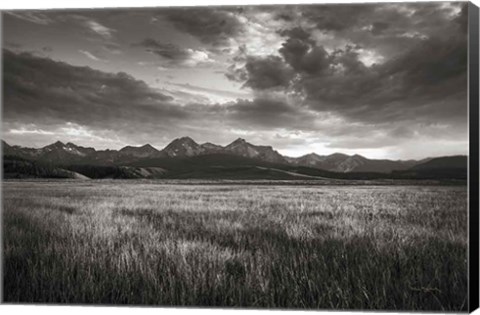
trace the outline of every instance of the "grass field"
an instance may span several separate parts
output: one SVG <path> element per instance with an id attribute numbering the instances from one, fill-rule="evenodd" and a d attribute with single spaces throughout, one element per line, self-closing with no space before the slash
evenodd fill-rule
<path id="1" fill-rule="evenodd" d="M 3 182 L 4 302 L 177 305 L 188 306 L 224 306 L 286 308 L 425 310 L 467 310 L 467 186 L 352 186 L 190 185 L 134 182 L 129 181 L 27 182 Z"/>

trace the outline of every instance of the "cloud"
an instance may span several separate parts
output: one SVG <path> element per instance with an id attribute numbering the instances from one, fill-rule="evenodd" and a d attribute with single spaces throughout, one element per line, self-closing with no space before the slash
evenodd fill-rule
<path id="1" fill-rule="evenodd" d="M 84 55 L 90 59 L 97 61 L 106 62 L 108 62 L 108 60 L 106 60 L 97 56 L 90 52 L 85 50 L 79 50 L 80 53 Z"/>
<path id="2" fill-rule="evenodd" d="M 218 89 L 207 88 L 199 86 L 192 85 L 187 83 L 183 83 L 165 82 L 170 86 L 179 87 L 183 89 L 188 91 L 197 92 L 207 96 L 207 97 L 212 95 L 217 97 L 233 99 L 244 98 L 248 97 L 250 93 L 244 93 Z"/>
<path id="3" fill-rule="evenodd" d="M 241 125 L 242 124 L 252 125 L 256 128 L 263 127 L 274 127 L 291 126 L 298 118 L 298 110 L 284 101 L 265 97 L 261 97 L 253 100 L 239 100 L 228 107 L 227 111 L 232 119 Z"/>
<path id="4" fill-rule="evenodd" d="M 50 18 L 47 14 L 45 14 L 41 11 L 26 11 L 20 10 L 18 11 L 5 11 L 3 12 L 7 14 L 13 16 L 22 20 L 41 25 L 46 25 L 50 24 L 54 22 L 54 20 Z"/>
<path id="5" fill-rule="evenodd" d="M 243 32 L 243 25 L 236 15 L 243 9 L 231 8 L 211 8 L 178 8 L 164 9 L 159 15 L 168 20 L 174 27 L 195 37 L 203 43 L 219 48 L 224 48 L 230 46 L 230 42 L 231 38 L 237 36 Z"/>
<path id="6" fill-rule="evenodd" d="M 134 45 L 144 47 L 146 51 L 154 54 L 160 57 L 167 62 L 167 66 L 173 67 L 174 66 L 184 66 L 191 67 L 208 64 L 214 62 L 210 58 L 207 52 L 201 50 L 197 50 L 188 48 L 182 48 L 178 46 L 171 43 L 163 43 L 159 41 L 149 38 L 145 38 L 142 42 Z"/>
<path id="7" fill-rule="evenodd" d="M 4 113 L 3 118 L 5 122 L 20 121 L 26 124 L 40 122 L 45 125 L 69 122 L 98 128 L 120 130 L 133 132 L 137 128 L 137 124 L 155 126 L 159 124 L 172 124 L 177 120 L 187 117 L 188 113 L 178 105 L 174 103 L 172 98 L 153 89 L 142 81 L 137 80 L 125 73 L 120 72 L 115 74 L 102 72 L 86 67 L 78 67 L 25 53 L 17 54 L 4 49 L 3 56 L 5 62 L 4 71 L 4 88 L 9 91 L 5 96 L 3 109 Z"/>
<path id="8" fill-rule="evenodd" d="M 48 25 L 56 23 L 77 23 L 90 32 L 107 40 L 111 40 L 116 30 L 108 27 L 102 24 L 94 19 L 81 14 L 76 14 L 72 11 L 51 11 L 43 10 L 45 11 L 37 10 L 20 10 L 18 11 L 5 11 L 6 14 L 13 16 L 19 19 L 40 25 Z"/>
<path id="9" fill-rule="evenodd" d="M 13 134 L 18 134 L 22 135 L 27 134 L 49 135 L 51 135 L 55 134 L 54 132 L 42 130 L 42 129 L 33 128 L 31 129 L 27 129 L 27 128 L 23 126 L 18 129 L 10 129 L 9 132 Z"/>
<path id="10" fill-rule="evenodd" d="M 188 58 L 189 56 L 188 52 L 184 49 L 170 43 L 162 43 L 150 38 L 147 38 L 137 45 L 146 48 L 150 52 L 154 53 L 166 59 L 173 60 L 183 60 Z"/>
<path id="11" fill-rule="evenodd" d="M 10 125 L 17 119 L 26 123 L 11 128 L 17 130 L 54 132 L 67 122 L 81 126 L 93 134 L 105 132 L 101 138 L 116 137 L 164 142 L 181 135 L 194 135 L 212 142 L 230 141 L 233 136 L 246 133 L 256 141 L 287 147 L 291 137 L 270 139 L 276 134 L 301 134 L 309 148 L 318 147 L 343 150 L 347 147 L 390 150 L 393 144 L 407 144 L 412 148 L 422 142 L 428 151 L 428 144 L 467 139 L 467 4 L 444 2 L 440 3 L 398 3 L 343 5 L 307 5 L 251 7 L 167 8 L 146 12 L 99 12 L 86 15 L 82 12 L 15 11 L 27 24 L 15 17 L 7 19 L 25 27 L 48 25 L 82 32 L 89 42 L 100 44 L 96 51 L 89 46 L 80 52 L 95 61 L 108 52 L 121 53 L 121 39 L 136 43 L 137 51 L 125 51 L 124 57 L 151 83 L 164 78 L 149 76 L 147 69 L 136 68 L 137 63 L 166 70 L 161 75 L 175 75 L 177 82 L 190 73 L 188 67 L 199 67 L 192 75 L 192 82 L 198 82 L 204 68 L 209 67 L 205 79 L 220 71 L 230 80 L 243 84 L 246 95 L 224 94 L 219 80 L 219 91 L 184 85 L 168 85 L 164 90 L 155 89 L 125 73 L 106 73 L 87 68 L 77 67 L 27 54 L 6 52 L 4 89 L 10 91 L 5 96 L 4 117 Z M 119 22 L 125 20 L 137 22 L 127 30 Z M 140 48 L 158 57 L 146 59 L 146 54 L 139 55 Z M 54 44 L 44 43 L 56 49 L 50 55 L 55 56 L 60 52 Z M 118 58 L 113 58 L 106 66 L 113 67 Z M 160 32 L 154 33 L 150 27 L 163 27 Z M 11 46 L 15 52 L 28 48 Z M 238 86 L 230 81 L 225 85 Z"/>
<path id="12" fill-rule="evenodd" d="M 279 51 L 290 66 L 298 72 L 303 72 L 309 74 L 318 74 L 327 70 L 331 62 L 325 49 L 321 46 L 316 46 L 308 45 L 305 41 L 289 38 L 282 46 L 282 47 Z"/>
<path id="13" fill-rule="evenodd" d="M 430 121 L 459 119 L 466 116 L 467 84 L 467 43 L 465 37 L 459 36 L 455 38 L 433 38 L 419 43 L 403 55 L 388 61 L 381 65 L 344 75 L 339 74 L 324 78 L 308 78 L 303 81 L 309 99 L 318 105 L 312 105 L 319 109 L 323 107 L 336 110 L 351 118 L 366 121 L 405 120 L 416 120 L 421 119 Z"/>
<path id="14" fill-rule="evenodd" d="M 249 79 L 248 78 L 248 74 L 244 67 L 237 67 L 234 65 L 232 65 L 228 67 L 226 72 L 224 73 L 226 78 L 232 81 L 237 82 L 244 82 Z"/>
<path id="15" fill-rule="evenodd" d="M 48 16 L 52 22 L 63 24 L 67 26 L 74 25 L 91 34 L 101 38 L 106 41 L 107 44 L 111 43 L 114 44 L 112 41 L 117 30 L 106 26 L 102 23 L 91 17 L 87 15 L 83 12 L 69 11 L 49 11 Z"/>
<path id="16" fill-rule="evenodd" d="M 388 29 L 390 25 L 388 24 L 390 23 L 380 22 L 374 22 L 371 27 L 371 31 L 373 35 L 382 35 L 384 31 Z"/>
<path id="17" fill-rule="evenodd" d="M 296 27 L 279 31 L 285 40 L 278 52 L 282 58 L 274 55 L 263 57 L 251 56 L 245 51 L 241 57 L 247 61 L 243 73 L 239 67 L 230 68 L 229 78 L 244 82 L 245 86 L 261 91 L 273 87 L 284 87 L 285 93 L 294 93 L 303 96 L 303 105 L 318 112 L 333 112 L 346 118 L 352 122 L 377 123 L 410 120 L 428 122 L 440 121 L 455 124 L 465 121 L 467 89 L 467 39 L 464 26 L 464 6 L 456 7 L 434 4 L 403 5 L 395 4 L 369 5 L 328 5 L 299 7 L 301 14 L 312 22 L 314 26 Z M 416 31 L 425 35 L 404 39 L 403 46 L 390 55 L 381 55 L 369 48 L 377 42 L 390 49 L 380 49 L 385 52 L 398 47 L 395 43 L 404 33 Z M 345 37 L 345 41 L 337 41 L 335 46 L 324 47 L 315 34 L 319 28 L 324 32 L 334 32 L 337 39 Z M 293 69 L 294 74 L 285 75 L 284 69 Z"/>
<path id="18" fill-rule="evenodd" d="M 305 18 L 316 24 L 317 28 L 327 31 L 343 31 L 359 24 L 370 14 L 377 8 L 378 4 L 373 5 L 363 4 L 335 4 L 333 5 L 316 5 L 299 7 L 303 18 Z"/>
<path id="19" fill-rule="evenodd" d="M 83 21 L 84 25 L 88 28 L 93 32 L 97 34 L 106 39 L 110 39 L 113 37 L 113 33 L 117 31 L 115 30 L 107 27 L 91 19 L 85 18 Z"/>
<path id="20" fill-rule="evenodd" d="M 112 42 L 106 42 L 102 47 L 102 49 L 112 54 L 118 55 L 123 53 L 123 52 L 120 45 L 116 43 Z"/>
<path id="21" fill-rule="evenodd" d="M 374 122 L 396 121 L 401 120 L 450 121 L 466 117 L 467 83 L 466 69 L 467 65 L 467 42 L 462 38 L 448 39 L 433 38 L 419 44 L 403 55 L 381 65 L 366 67 L 358 60 L 358 55 L 347 50 L 343 52 L 335 58 L 335 63 L 340 66 L 340 70 L 323 76 L 302 77 L 297 86 L 303 91 L 311 108 L 321 111 L 334 111 L 355 121 Z"/>
<path id="22" fill-rule="evenodd" d="M 273 88 L 287 88 L 293 76 L 293 71 L 287 66 L 285 64 L 279 56 L 269 56 L 264 58 L 254 57 L 248 57 L 245 68 L 248 76 L 245 86 L 250 87 L 256 90 L 263 90 Z"/>

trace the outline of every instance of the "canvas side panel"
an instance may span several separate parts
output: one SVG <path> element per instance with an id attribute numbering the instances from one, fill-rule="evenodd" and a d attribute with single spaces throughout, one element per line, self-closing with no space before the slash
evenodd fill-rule
<path id="1" fill-rule="evenodd" d="M 470 312 L 478 308 L 479 304 L 479 9 L 471 1 L 469 4 L 469 126 L 470 130 L 469 151 L 469 203 L 470 207 L 469 222 L 469 306 Z"/>

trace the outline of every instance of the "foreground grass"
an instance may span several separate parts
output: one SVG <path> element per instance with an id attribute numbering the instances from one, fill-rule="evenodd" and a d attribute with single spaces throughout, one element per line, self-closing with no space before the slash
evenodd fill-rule
<path id="1" fill-rule="evenodd" d="M 344 187 L 235 186 L 146 184 L 120 181 L 116 182 L 6 182 L 3 188 L 4 301 L 9 302 L 123 304 L 202 306 L 221 306 L 341 309 L 467 310 L 467 187 L 393 187 Z"/>

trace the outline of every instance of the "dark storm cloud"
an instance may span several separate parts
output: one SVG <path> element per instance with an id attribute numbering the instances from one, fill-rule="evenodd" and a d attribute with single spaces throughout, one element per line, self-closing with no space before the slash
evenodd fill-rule
<path id="1" fill-rule="evenodd" d="M 333 67 L 340 66 L 341 68 L 340 72 L 341 72 L 345 75 L 360 75 L 365 74 L 369 71 L 367 67 L 359 60 L 359 54 L 358 49 L 352 46 L 347 45 L 344 49 L 338 49 L 333 52 L 330 58 L 331 58 Z"/>
<path id="2" fill-rule="evenodd" d="M 162 43 L 150 38 L 146 38 L 141 42 L 137 45 L 140 46 L 145 47 L 148 52 L 151 52 L 169 60 L 183 60 L 188 59 L 189 55 L 188 51 L 170 43 Z"/>
<path id="3" fill-rule="evenodd" d="M 263 90 L 273 88 L 287 88 L 294 76 L 295 72 L 310 74 L 316 74 L 328 68 L 330 63 L 327 52 L 321 47 L 315 46 L 314 42 L 306 31 L 300 28 L 296 28 L 280 32 L 284 36 L 289 36 L 288 40 L 283 44 L 279 51 L 283 59 L 278 56 L 257 57 L 251 56 L 245 56 L 246 63 L 244 69 L 234 69 L 237 71 L 230 74 L 231 78 L 238 80 L 242 75 L 246 77 L 245 86 L 258 90 Z"/>
<path id="4" fill-rule="evenodd" d="M 279 32 L 280 35 L 287 37 L 290 39 L 297 39 L 301 41 L 305 41 L 312 45 L 313 41 L 311 38 L 311 34 L 304 29 L 300 27 L 296 27 L 291 29 L 286 29 Z"/>
<path id="5" fill-rule="evenodd" d="M 151 38 L 147 38 L 138 44 L 134 44 L 134 46 L 139 46 L 145 48 L 146 51 L 154 54 L 162 58 L 162 59 L 168 63 L 162 66 L 176 67 L 183 66 L 194 66 L 202 63 L 206 63 L 210 61 L 206 52 L 202 51 L 198 51 L 191 49 L 182 48 L 178 46 L 171 43 L 163 43 L 159 41 L 155 40 Z"/>
<path id="6" fill-rule="evenodd" d="M 239 100 L 234 105 L 229 107 L 228 109 L 230 117 L 239 122 L 255 125 L 257 127 L 259 126 L 280 127 L 293 124 L 293 120 L 297 119 L 298 110 L 289 105 L 284 101 L 266 98 L 257 98 L 252 101 L 246 100 Z"/>
<path id="7" fill-rule="evenodd" d="M 160 13 L 164 17 L 174 25 L 178 30 L 183 31 L 197 38 L 203 43 L 215 46 L 228 46 L 229 39 L 243 33 L 243 25 L 235 14 L 241 11 L 241 9 L 233 8 L 211 8 L 183 8 L 167 9 Z"/>
<path id="8" fill-rule="evenodd" d="M 394 120 L 413 120 L 420 119 L 448 121 L 456 117 L 465 117 L 466 111 L 466 96 L 467 80 L 466 75 L 467 59 L 466 40 L 459 38 L 442 39 L 432 38 L 419 44 L 403 56 L 380 65 L 368 68 L 358 61 L 358 54 L 346 51 L 340 54 L 335 58 L 335 62 L 343 67 L 343 71 L 321 76 L 304 77 L 299 84 L 312 108 L 322 111 L 336 111 L 349 118 L 360 121 L 375 122 Z"/>
<path id="9" fill-rule="evenodd" d="M 296 6 L 291 10 L 301 16 L 304 25 L 313 25 L 308 31 L 317 30 L 334 38 L 317 44 L 324 47 L 329 41 L 346 42 L 368 49 L 372 49 L 389 58 L 402 53 L 418 40 L 440 34 L 448 36 L 456 29 L 459 21 L 454 16 L 457 10 L 465 7 L 465 3 L 446 2 L 442 3 L 398 3 L 339 5 L 324 5 Z M 460 24 L 465 27 L 465 23 Z"/>
<path id="10" fill-rule="evenodd" d="M 339 4 L 323 5 L 301 6 L 296 7 L 301 16 L 315 24 L 316 28 L 323 31 L 330 32 L 343 35 L 348 37 L 348 32 L 354 32 L 365 31 L 377 35 L 387 29 L 406 31 L 410 29 L 437 29 L 443 26 L 435 24 L 443 22 L 448 18 L 452 11 L 452 7 L 465 5 L 464 3 L 444 2 L 446 3 L 425 2 L 423 3 L 388 3 L 366 4 Z M 445 6 L 442 4 L 450 4 L 450 6 Z M 361 29 L 366 26 L 368 29 Z"/>
<path id="11" fill-rule="evenodd" d="M 5 121 L 21 121 L 25 123 L 40 123 L 51 124 L 69 122 L 85 125 L 106 128 L 120 129 L 127 125 L 133 127 L 136 123 L 143 124 L 152 124 L 163 123 L 185 118 L 189 115 L 180 107 L 172 103 L 172 98 L 152 89 L 142 81 L 137 80 L 125 73 L 120 72 L 115 74 L 102 72 L 86 67 L 78 67 L 25 53 L 17 54 L 4 49 L 3 53 L 4 67 L 3 74 L 5 95 L 3 108 Z"/>
<path id="12" fill-rule="evenodd" d="M 288 67 L 285 64 L 279 56 L 269 56 L 265 58 L 253 57 L 248 57 L 245 67 L 248 77 L 247 81 L 245 82 L 245 86 L 260 90 L 283 87 L 288 87 L 293 75 L 293 71 Z"/>
<path id="13" fill-rule="evenodd" d="M 276 98 L 267 94 L 263 95 L 260 94 L 252 100 L 238 99 L 234 102 L 230 102 L 211 106 L 206 106 L 198 104 L 190 104 L 185 107 L 193 115 L 199 119 L 212 122 L 221 120 L 228 125 L 236 128 L 240 128 L 244 130 L 270 130 L 273 128 L 297 128 L 309 130 L 315 119 L 306 111 L 291 104 L 285 99 L 281 97 Z"/>
<path id="14" fill-rule="evenodd" d="M 310 75 L 317 74 L 326 70 L 329 66 L 331 62 L 327 53 L 323 47 L 314 45 L 309 39 L 301 39 L 297 37 L 290 37 L 282 46 L 279 51 L 289 65 L 298 72 L 310 74 Z"/>
<path id="15" fill-rule="evenodd" d="M 319 6 L 299 7 L 302 13 L 302 17 L 314 22 L 319 29 L 329 31 L 342 31 L 353 27 L 363 22 L 366 17 L 374 11 L 377 5 L 353 4 L 339 4 L 335 5 L 325 5 Z"/>
<path id="16" fill-rule="evenodd" d="M 246 74 L 245 85 L 255 90 L 261 90 L 273 86 L 292 87 L 292 91 L 304 95 L 305 105 L 318 112 L 333 112 L 352 121 L 367 123 L 377 123 L 401 121 L 412 121 L 457 123 L 466 117 L 467 77 L 467 38 L 465 30 L 465 5 L 459 15 L 455 15 L 455 7 L 438 4 L 401 5 L 386 4 L 382 5 L 323 6 L 302 7 L 302 15 L 315 22 L 315 26 L 323 31 L 336 33 L 338 37 L 347 39 L 347 43 L 342 47 L 327 51 L 321 42 L 314 40 L 313 29 L 292 28 L 280 31 L 285 40 L 278 52 L 282 58 L 276 56 L 264 57 L 263 60 L 275 60 L 275 66 L 267 67 L 269 76 L 261 76 L 263 67 L 252 67 Z M 367 66 L 362 59 L 375 41 L 394 50 L 396 44 L 392 44 L 396 40 L 402 42 L 403 46 L 390 56 L 384 54 L 384 60 Z M 267 79 L 272 76 L 280 79 L 279 72 L 286 67 L 294 70 L 295 75 L 284 76 L 280 83 Z"/>
<path id="17" fill-rule="evenodd" d="M 384 31 L 388 29 L 389 27 L 389 23 L 381 22 L 374 22 L 371 27 L 371 31 L 373 35 L 382 35 Z"/>

